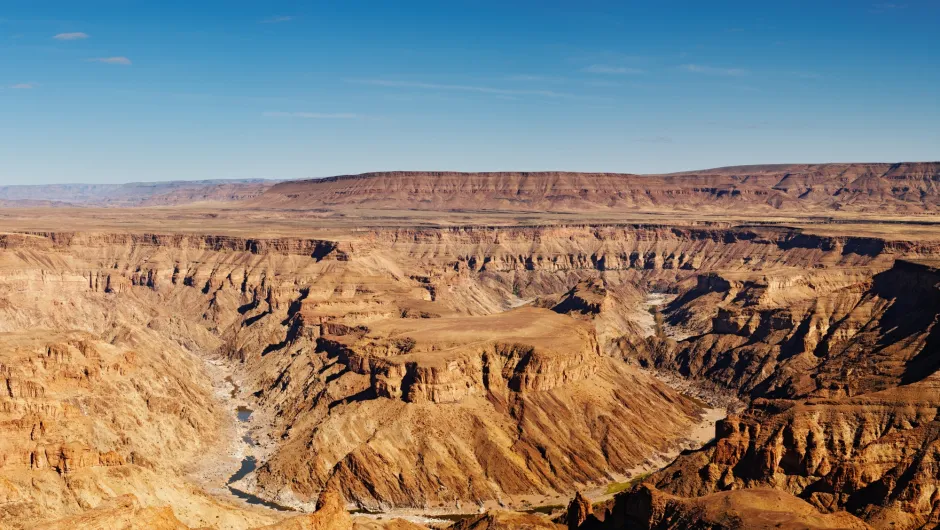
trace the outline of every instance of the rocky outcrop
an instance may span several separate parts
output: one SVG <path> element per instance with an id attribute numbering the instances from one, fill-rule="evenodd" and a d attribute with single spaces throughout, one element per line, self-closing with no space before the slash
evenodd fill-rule
<path id="1" fill-rule="evenodd" d="M 657 486 L 681 495 L 694 496 L 722 490 L 762 486 L 777 487 L 803 498 L 823 511 L 845 509 L 873 522 L 889 520 L 902 527 L 918 527 L 932 520 L 939 509 L 935 493 L 940 474 L 938 428 L 935 403 L 940 397 L 936 377 L 893 389 L 841 400 L 815 399 L 800 403 L 756 401 L 743 416 L 733 416 L 717 425 L 715 444 L 699 453 L 679 458 L 669 479 L 664 474 L 653 479 Z M 898 519 L 897 513 L 909 514 Z"/>
<path id="2" fill-rule="evenodd" d="M 449 528 L 456 530 L 561 530 L 566 527 L 554 523 L 544 516 L 503 511 L 491 511 L 479 516 L 461 520 Z"/>
<path id="3" fill-rule="evenodd" d="M 584 497 L 579 490 L 569 504 L 565 516 L 565 522 L 569 530 L 575 530 L 582 526 L 590 517 L 593 517 L 593 509 L 590 501 Z"/>
<path id="4" fill-rule="evenodd" d="M 353 526 L 352 518 L 346 510 L 341 496 L 336 491 L 324 491 L 319 496 L 314 513 L 290 518 L 284 521 L 271 525 L 258 528 L 257 530 L 351 530 Z"/>
<path id="5" fill-rule="evenodd" d="M 701 277 L 696 287 L 677 299 L 665 310 L 668 323 L 684 323 L 693 337 L 658 348 L 649 363 L 696 377 L 709 379 L 753 397 L 796 398 L 810 396 L 851 396 L 890 388 L 928 376 L 937 369 L 940 358 L 934 353 L 938 338 L 937 315 L 940 311 L 940 273 L 930 264 L 900 260 L 890 269 L 870 277 L 859 271 L 781 272 L 742 279 L 731 273 L 722 278 L 712 274 Z"/>
<path id="6" fill-rule="evenodd" d="M 613 305 L 613 301 L 608 295 L 607 290 L 599 280 L 587 280 L 581 282 L 566 293 L 551 309 L 559 313 L 578 313 L 584 315 L 596 315 Z"/>
<path id="7" fill-rule="evenodd" d="M 448 403 L 499 389 L 512 392 L 549 391 L 562 385 L 587 379 L 598 370 L 598 347 L 590 327 L 539 309 L 523 308 L 491 316 L 439 318 L 433 321 L 393 320 L 377 324 L 361 333 L 326 336 L 319 339 L 318 346 L 330 355 L 334 355 L 352 372 L 368 376 L 372 384 L 370 390 L 373 395 L 414 402 Z"/>
<path id="8" fill-rule="evenodd" d="M 603 522 L 595 521 L 581 527 L 585 530 L 592 528 L 608 530 L 635 529 L 661 530 L 678 529 L 706 529 L 710 530 L 798 528 L 807 529 L 852 529 L 863 530 L 871 528 L 858 518 L 844 512 L 825 514 L 819 512 L 808 504 L 786 493 L 766 488 L 760 488 L 722 492 L 695 498 L 684 498 L 662 492 L 649 485 L 642 485 L 629 495 L 618 497 L 612 508 L 604 516 Z"/>

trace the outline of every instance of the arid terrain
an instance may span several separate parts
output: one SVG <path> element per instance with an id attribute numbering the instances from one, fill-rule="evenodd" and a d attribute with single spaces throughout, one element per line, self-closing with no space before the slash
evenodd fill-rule
<path id="1" fill-rule="evenodd" d="M 420 529 L 835 528 L 935 528 L 940 516 L 940 163 L 743 166 L 666 175 L 547 173 L 388 172 L 289 182 L 243 181 L 97 187 L 3 187 L 0 199 L 0 528 Z"/>

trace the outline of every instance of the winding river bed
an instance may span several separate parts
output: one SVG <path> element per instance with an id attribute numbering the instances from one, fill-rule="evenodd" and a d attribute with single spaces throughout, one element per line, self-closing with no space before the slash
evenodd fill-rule
<path id="1" fill-rule="evenodd" d="M 255 455 L 251 454 L 247 454 L 241 461 L 240 467 L 234 474 L 230 476 L 226 484 L 229 491 L 235 496 L 245 501 L 250 504 L 264 506 L 275 510 L 284 511 L 293 511 L 293 509 L 261 498 L 253 494 L 243 491 L 233 485 L 245 478 L 257 468 L 257 459 Z M 239 422 L 246 423 L 250 420 L 253 410 L 243 406 L 238 406 L 236 410 L 236 415 Z M 250 432 L 246 432 L 242 437 L 242 442 L 250 448 L 257 445 Z M 237 392 L 237 388 L 232 392 Z"/>

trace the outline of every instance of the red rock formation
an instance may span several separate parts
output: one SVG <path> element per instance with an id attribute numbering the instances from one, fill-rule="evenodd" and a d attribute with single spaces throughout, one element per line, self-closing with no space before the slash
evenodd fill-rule
<path id="1" fill-rule="evenodd" d="M 850 529 L 865 530 L 871 528 L 862 521 L 844 512 L 822 514 L 805 502 L 783 492 L 764 488 L 722 492 L 695 498 L 683 498 L 667 494 L 647 485 L 641 485 L 631 495 L 618 498 L 612 509 L 605 514 L 603 522 L 582 528 L 615 529 L 671 530 L 686 529 L 712 530 L 797 528 L 806 529 Z"/>
<path id="2" fill-rule="evenodd" d="M 566 513 L 565 521 L 569 530 L 576 530 L 593 515 L 593 509 L 590 501 L 584 497 L 579 490 L 568 506 Z"/>

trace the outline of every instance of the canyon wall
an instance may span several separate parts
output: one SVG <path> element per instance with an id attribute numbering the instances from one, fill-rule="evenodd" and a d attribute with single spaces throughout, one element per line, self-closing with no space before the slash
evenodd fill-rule
<path id="1" fill-rule="evenodd" d="M 649 507 L 651 490 L 685 499 L 707 498 L 719 493 L 770 487 L 799 497 L 823 512 L 849 512 L 875 527 L 922 528 L 940 523 L 940 475 L 937 414 L 940 358 L 940 270 L 936 259 L 898 259 L 890 269 L 869 275 L 855 268 L 841 270 L 765 272 L 760 274 L 710 273 L 699 275 L 695 284 L 664 308 L 665 322 L 685 326 L 680 341 L 664 334 L 647 344 L 623 343 L 626 356 L 660 369 L 672 370 L 738 392 L 752 402 L 747 409 L 718 423 L 715 440 L 701 450 L 684 455 L 618 499 L 604 528 L 622 528 Z M 657 527 L 655 518 L 640 527 Z"/>
<path id="2" fill-rule="evenodd" d="M 927 317 L 901 318 L 930 301 L 932 271 L 923 260 L 940 255 L 940 245 L 902 239 L 820 236 L 782 228 L 627 225 L 516 228 L 370 229 L 330 238 L 261 239 L 177 234 L 18 233 L 0 235 L 0 329 L 23 343 L 4 355 L 5 420 L 15 434 L 0 466 L 0 476 L 9 482 L 6 520 L 81 513 L 119 492 L 133 493 L 147 506 L 172 503 L 177 517 L 190 527 L 200 522 L 198 512 L 227 514 L 236 527 L 262 523 L 181 485 L 170 492 L 158 488 L 211 446 L 222 419 L 200 360 L 214 354 L 238 363 L 238 382 L 256 406 L 254 433 L 267 455 L 245 483 L 263 497 L 299 507 L 310 507 L 323 489 L 334 489 L 359 506 L 452 509 L 493 501 L 516 507 L 525 497 L 554 498 L 584 484 L 602 484 L 681 442 L 699 418 L 701 405 L 635 367 L 636 363 L 676 371 L 764 400 L 720 425 L 719 441 L 693 456 L 702 466 L 668 479 L 655 475 L 655 486 L 670 495 L 693 496 L 762 484 L 798 495 L 820 510 L 846 509 L 875 521 L 872 488 L 859 497 L 847 489 L 931 474 L 931 461 L 910 448 L 930 442 L 930 377 L 914 377 L 933 369 L 934 337 Z M 665 328 L 688 335 L 641 337 L 645 295 L 652 288 L 678 295 L 663 311 Z M 899 428 L 917 430 L 898 442 L 905 448 L 878 473 L 846 467 L 851 457 L 868 450 L 874 459 Z M 898 490 L 905 499 L 887 505 L 922 519 L 929 495 L 917 478 Z M 886 342 L 869 368 L 863 345 Z M 756 477 L 740 475 L 751 459 L 767 463 Z M 50 485 L 38 491 L 29 484 L 43 473 Z M 83 418 L 67 430 L 56 417 Z M 910 407 L 912 395 L 927 396 L 924 407 Z M 850 440 L 831 431 L 872 433 Z M 157 444 L 152 425 L 166 425 Z M 137 486 L 124 488 L 116 472 Z"/>

